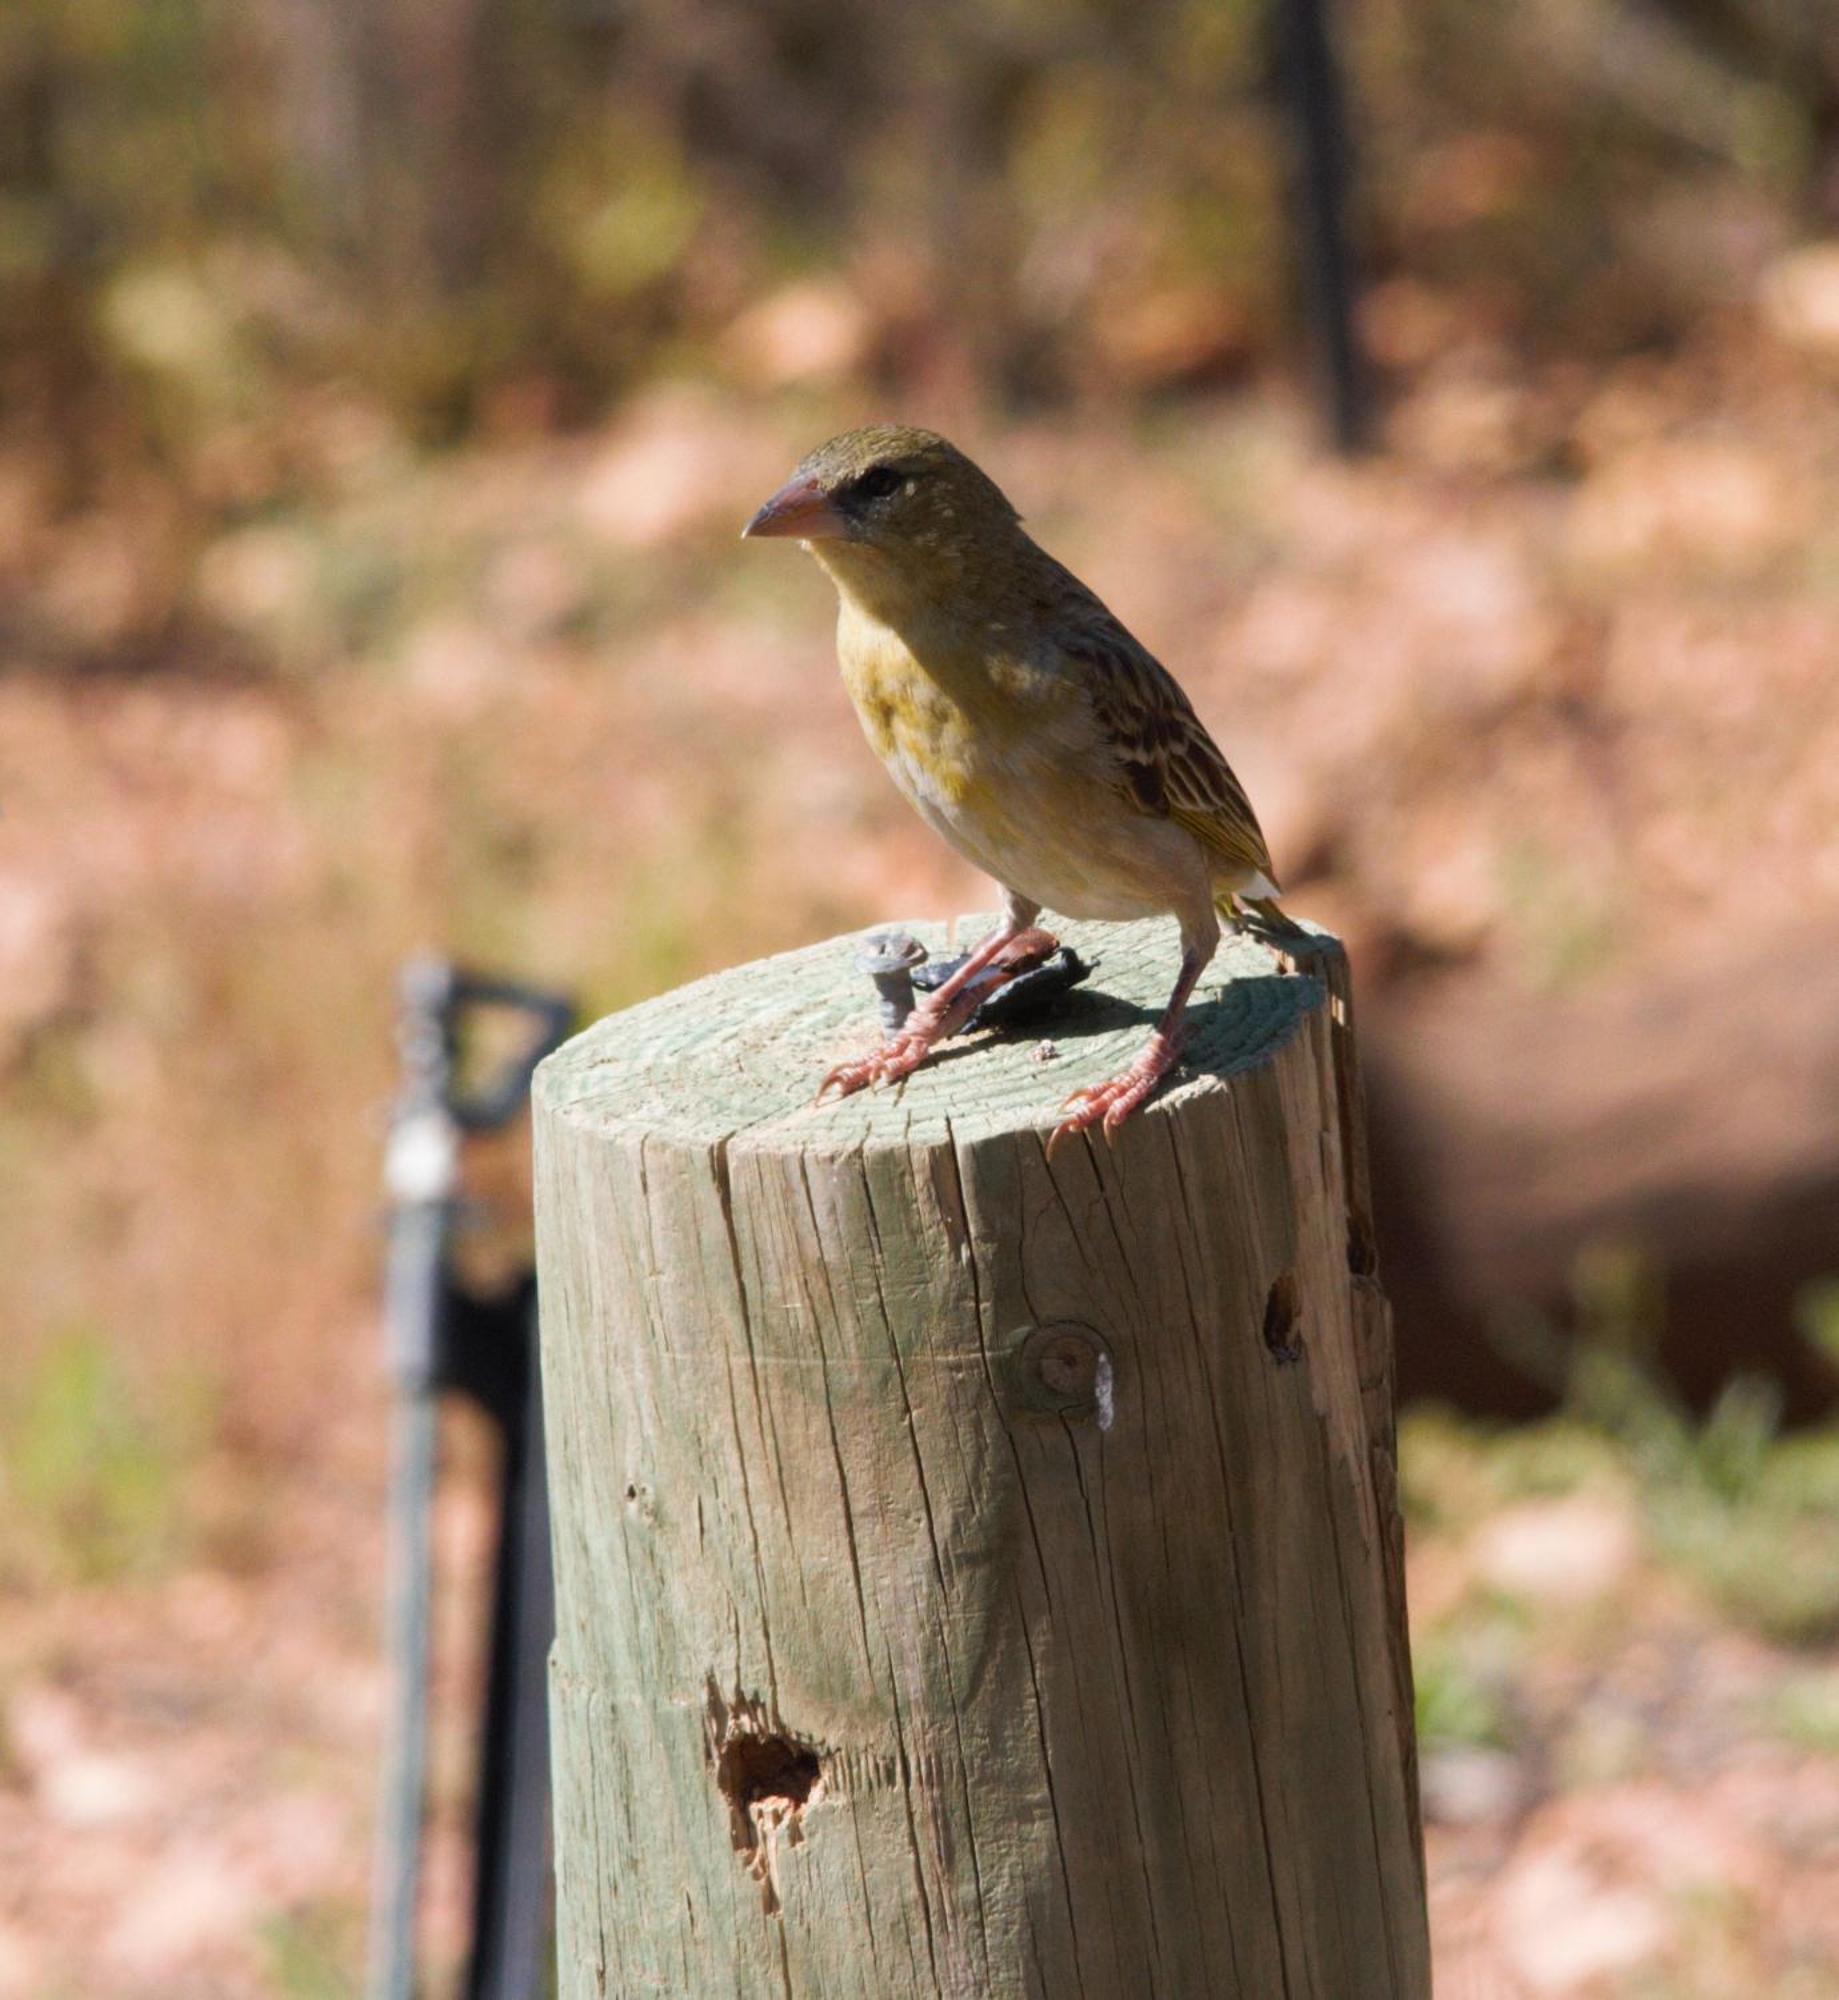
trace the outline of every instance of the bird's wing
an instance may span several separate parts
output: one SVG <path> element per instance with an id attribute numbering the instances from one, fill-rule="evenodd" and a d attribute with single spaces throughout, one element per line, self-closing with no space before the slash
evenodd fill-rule
<path id="1" fill-rule="evenodd" d="M 1118 788 L 1145 814 L 1173 820 L 1195 835 L 1223 866 L 1222 871 L 1257 874 L 1276 887 L 1266 843 L 1246 793 L 1176 681 L 1095 598 L 1090 600 L 1086 613 L 1058 643 L 1082 671 L 1101 730 L 1115 759 Z"/>

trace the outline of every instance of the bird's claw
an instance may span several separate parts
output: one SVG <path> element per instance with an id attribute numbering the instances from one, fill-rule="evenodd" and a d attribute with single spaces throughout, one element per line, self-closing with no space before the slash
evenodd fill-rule
<path id="1" fill-rule="evenodd" d="M 1060 1106 L 1061 1117 L 1047 1141 L 1046 1152 L 1050 1159 L 1062 1141 L 1098 1125 L 1108 1145 L 1119 1126 L 1152 1095 L 1177 1059 L 1178 1048 L 1159 1034 L 1149 1048 L 1120 1076 L 1073 1091 Z"/>
<path id="2" fill-rule="evenodd" d="M 838 1064 L 827 1073 L 820 1084 L 814 1102 L 822 1103 L 832 1088 L 843 1098 L 874 1084 L 898 1080 L 910 1074 L 919 1067 L 933 1047 L 933 1038 L 908 1028 L 902 1030 L 879 1048 L 863 1056 Z"/>
<path id="3" fill-rule="evenodd" d="M 1050 1160 L 1062 1142 L 1097 1125 L 1108 1145 L 1118 1125 L 1149 1095 L 1154 1082 L 1139 1084 L 1128 1078 L 1117 1078 L 1100 1085 L 1084 1087 L 1070 1095 L 1060 1107 L 1061 1116 L 1047 1142 L 1046 1151 Z"/>
<path id="4" fill-rule="evenodd" d="M 1004 941 L 976 978 L 946 998 L 950 985 L 926 996 L 909 1016 L 906 1025 L 876 1050 L 835 1066 L 821 1082 L 814 1101 L 821 1103 L 832 1090 L 845 1097 L 874 1084 L 900 1080 L 918 1068 L 939 1042 L 957 1033 L 985 1003 L 1021 976 L 1050 960 L 1061 948 L 1052 934 L 1032 928 Z"/>

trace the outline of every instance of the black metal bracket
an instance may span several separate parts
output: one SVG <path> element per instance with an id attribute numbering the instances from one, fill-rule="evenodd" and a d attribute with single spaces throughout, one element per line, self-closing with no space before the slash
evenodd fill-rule
<path id="1" fill-rule="evenodd" d="M 535 2000 L 544 1987 L 551 1904 L 546 1661 L 555 1621 L 533 1272 L 495 1296 L 481 1297 L 460 1281 L 451 1252 L 460 1221 L 459 1174 L 464 1136 L 502 1128 L 522 1111 L 536 1066 L 571 1030 L 575 1009 L 562 997 L 423 960 L 403 973 L 398 1034 L 403 1072 L 386 1165 L 390 1204 L 386 1328 L 387 1358 L 397 1391 L 392 1487 L 390 1636 L 393 1714 L 383 1776 L 369 1983 L 372 2000 L 412 2000 L 419 1988 L 417 1917 L 420 1887 L 433 1559 L 430 1521 L 438 1470 L 436 1420 L 440 1396 L 457 1392 L 477 1404 L 500 1434 L 500 1505 L 486 1689 L 479 1741 L 472 1931 L 462 1992 L 466 2000 Z M 460 1085 L 469 1024 L 485 1008 L 508 1009 L 527 1017 L 529 1036 L 495 1071 L 468 1089 Z"/>

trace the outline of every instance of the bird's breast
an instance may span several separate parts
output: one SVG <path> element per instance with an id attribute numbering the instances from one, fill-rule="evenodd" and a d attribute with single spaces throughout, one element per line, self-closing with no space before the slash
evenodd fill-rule
<path id="1" fill-rule="evenodd" d="M 1006 649 L 919 651 L 885 625 L 847 612 L 839 627 L 839 656 L 845 682 L 871 743 L 910 804 L 958 851 L 1011 889 L 1066 915 L 1126 919 L 1196 904 L 1205 912 L 1211 894 L 1199 843 L 1173 822 L 1146 816 L 1118 787 L 1099 740 L 1098 724 L 1076 681 Z"/>
<path id="2" fill-rule="evenodd" d="M 839 628 L 839 658 L 845 683 L 871 744 L 907 796 L 931 819 L 974 820 L 1039 720 L 1040 692 L 1026 685 L 1006 685 L 1001 671 L 985 658 L 962 657 L 944 647 L 922 658 L 903 637 L 875 621 L 846 616 Z"/>

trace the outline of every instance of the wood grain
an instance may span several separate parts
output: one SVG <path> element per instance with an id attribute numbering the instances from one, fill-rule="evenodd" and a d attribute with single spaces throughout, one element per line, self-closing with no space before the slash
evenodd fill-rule
<path id="1" fill-rule="evenodd" d="M 1063 927 L 1099 970 L 1042 1031 L 971 1038 L 894 1091 L 813 1107 L 815 1079 L 875 1030 L 849 938 L 719 975 L 600 1023 L 545 1065 L 537 1083 L 538 1232 L 560 1612 L 553 1678 L 562 1993 L 813 2000 L 1001 1996 L 1096 2000 L 1428 2000 L 1429 1982 L 1392 1463 L 1389 1327 L 1372 1268 L 1343 961 L 1326 938 L 1292 971 L 1259 944 L 1230 941 L 1204 984 L 1182 1077 L 1117 1138 L 1043 1151 L 1059 1100 L 1134 1054 L 1173 976 L 1171 925 Z"/>

